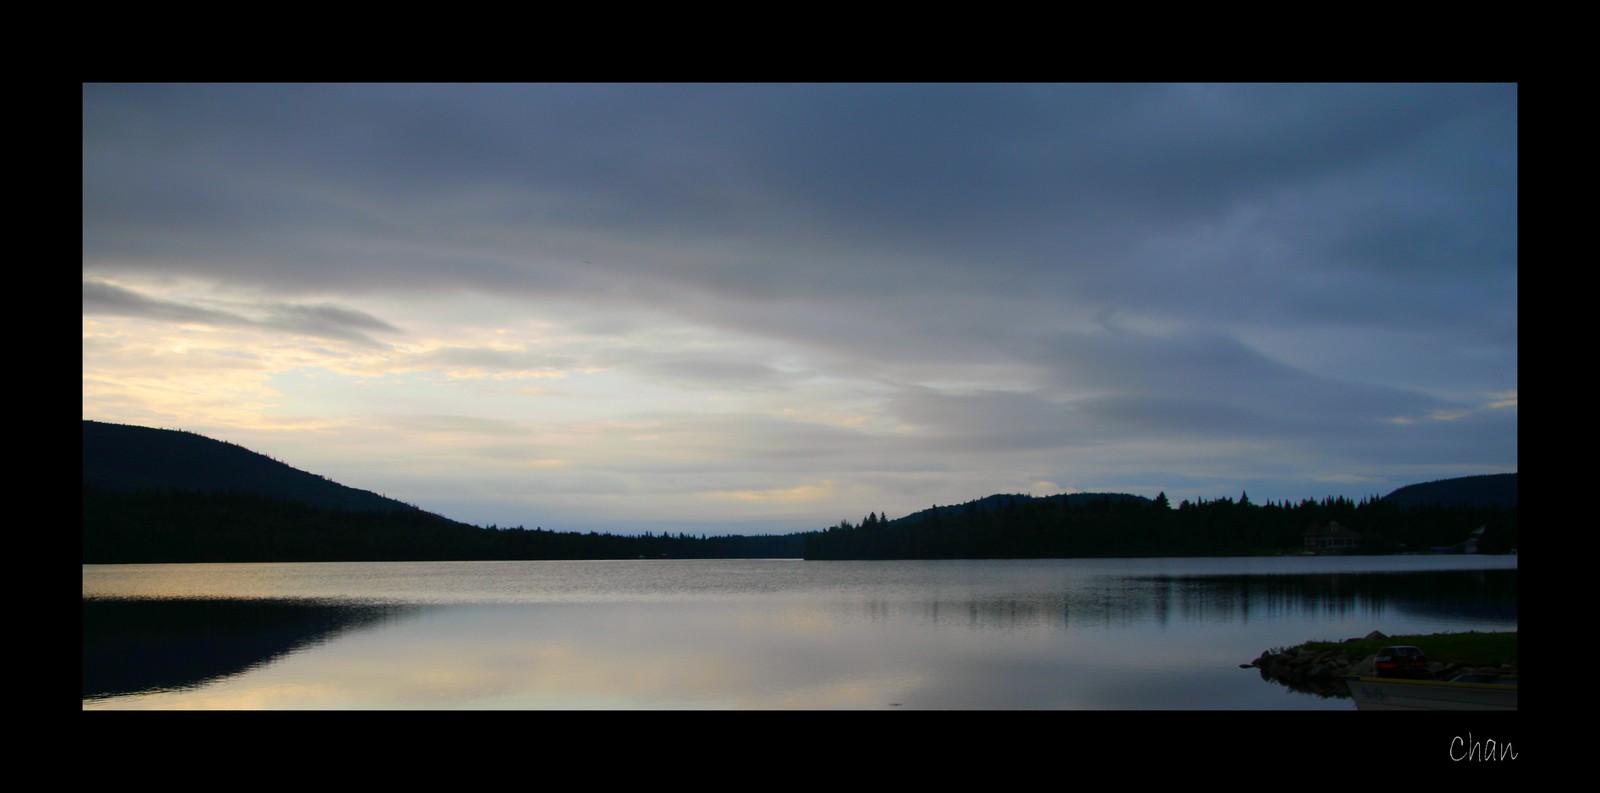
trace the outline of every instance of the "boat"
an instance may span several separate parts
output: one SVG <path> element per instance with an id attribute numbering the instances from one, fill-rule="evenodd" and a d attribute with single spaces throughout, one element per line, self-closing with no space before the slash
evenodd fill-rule
<path id="1" fill-rule="evenodd" d="M 1517 710 L 1517 677 L 1510 676 L 1488 679 L 1467 675 L 1448 681 L 1348 675 L 1345 680 L 1358 710 Z"/>

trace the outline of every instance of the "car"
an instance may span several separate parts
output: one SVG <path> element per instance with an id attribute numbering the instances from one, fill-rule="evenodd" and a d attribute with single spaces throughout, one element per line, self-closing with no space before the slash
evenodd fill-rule
<path id="1" fill-rule="evenodd" d="M 1432 678 L 1432 674 L 1428 668 L 1426 656 L 1419 648 L 1412 646 L 1385 646 L 1377 652 L 1374 659 L 1374 676 L 1400 678 Z"/>

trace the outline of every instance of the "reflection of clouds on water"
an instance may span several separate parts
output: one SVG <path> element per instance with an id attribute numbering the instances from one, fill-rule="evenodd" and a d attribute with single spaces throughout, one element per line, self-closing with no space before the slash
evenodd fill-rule
<path id="1" fill-rule="evenodd" d="M 733 561 L 650 566 L 651 585 L 607 583 L 596 601 L 575 601 L 573 581 L 626 565 L 493 565 L 495 578 L 521 590 L 556 587 L 560 600 L 523 601 L 446 602 L 401 607 L 300 600 L 225 600 L 143 603 L 138 619 L 106 617 L 118 601 L 85 601 L 85 708 L 333 708 L 500 709 L 705 708 L 709 709 L 886 708 L 1292 709 L 1330 707 L 1262 684 L 1254 671 L 1237 668 L 1269 647 L 1381 631 L 1515 628 L 1516 571 L 1236 575 L 1202 574 L 1159 560 L 1056 560 L 1029 562 L 799 564 L 767 567 L 786 583 L 739 584 L 758 572 Z M 164 660 L 138 684 L 94 684 L 98 692 L 156 691 L 90 699 L 91 678 L 122 666 L 103 649 L 114 638 L 124 647 L 159 646 Z M 295 574 L 325 589 L 335 584 L 326 567 Z M 426 568 L 428 594 L 445 590 L 438 568 Z M 206 668 L 185 672 L 169 659 L 191 657 Z M 475 592 L 476 583 L 457 583 L 455 591 Z M 673 576 L 683 578 L 682 596 L 674 594 Z M 516 580 L 514 570 L 543 581 Z"/>

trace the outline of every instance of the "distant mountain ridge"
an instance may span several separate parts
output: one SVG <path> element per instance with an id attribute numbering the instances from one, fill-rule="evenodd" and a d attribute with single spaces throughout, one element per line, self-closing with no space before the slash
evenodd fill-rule
<path id="1" fill-rule="evenodd" d="M 1081 492 L 1046 496 L 1035 496 L 1028 494 L 995 494 L 957 505 L 931 507 L 887 522 L 892 524 L 923 521 L 937 514 L 940 518 L 965 514 L 969 510 L 980 513 L 998 510 L 1012 504 L 1030 504 L 1040 502 L 1066 503 L 1072 506 L 1080 506 L 1099 501 L 1119 502 L 1129 500 L 1141 503 L 1150 503 L 1151 499 L 1138 495 L 1104 492 L 1090 493 Z"/>
<path id="2" fill-rule="evenodd" d="M 349 487 L 315 474 L 303 471 L 237 445 L 181 430 L 168 430 L 84 420 L 82 432 L 82 471 L 84 484 L 111 492 L 164 491 L 207 493 L 249 493 L 321 507 L 363 512 L 423 511 L 418 507 L 368 491 Z"/>
<path id="3" fill-rule="evenodd" d="M 293 561 L 394 561 L 506 559 L 798 558 L 823 559 L 900 558 L 1069 558 L 1103 556 L 1238 555 L 1301 549 L 1305 526 L 1336 521 L 1362 530 L 1369 553 L 1456 544 L 1474 527 L 1488 527 L 1478 547 L 1496 553 L 1517 547 L 1517 474 L 1464 477 L 1402 487 L 1384 497 L 1354 502 L 1344 497 L 1257 506 L 1244 499 L 1199 500 L 1174 508 L 1165 500 L 1123 493 L 997 494 L 950 506 L 934 506 L 891 521 L 874 513 L 855 526 L 846 521 L 823 530 L 786 535 L 701 537 L 644 534 L 635 536 L 469 526 L 368 491 L 348 487 L 233 444 L 189 432 L 83 421 L 82 563 Z"/>
<path id="4" fill-rule="evenodd" d="M 1483 507 L 1488 506 L 1515 507 L 1518 503 L 1518 473 L 1507 473 L 1461 477 L 1403 486 L 1382 498 L 1403 507 L 1427 506 L 1435 504 L 1447 507 Z"/>
<path id="5" fill-rule="evenodd" d="M 804 542 L 800 534 L 696 538 L 682 533 L 638 536 L 471 526 L 371 492 L 345 486 L 233 444 L 182 431 L 85 421 L 83 425 L 81 559 L 83 564 L 229 562 L 430 561 L 436 560 L 799 558 Z"/>

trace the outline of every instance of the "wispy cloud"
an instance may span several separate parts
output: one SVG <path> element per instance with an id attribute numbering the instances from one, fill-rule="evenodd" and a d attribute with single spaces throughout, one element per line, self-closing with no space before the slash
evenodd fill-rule
<path id="1" fill-rule="evenodd" d="M 230 440 L 270 442 L 297 462 L 481 522 L 648 528 L 656 521 L 798 528 L 1049 483 L 1075 489 L 1165 489 L 1173 499 L 1249 488 L 1252 498 L 1303 497 L 1345 481 L 1361 495 L 1427 478 L 1515 468 L 1518 341 L 1518 88 L 1512 85 L 85 85 L 83 93 L 84 416 L 209 430 Z"/>
<path id="2" fill-rule="evenodd" d="M 400 333 L 400 329 L 367 313 L 330 304 L 304 305 L 270 302 L 251 304 L 230 303 L 230 310 L 210 308 L 181 300 L 149 297 L 133 289 L 94 279 L 83 279 L 83 311 L 85 315 L 123 316 L 177 323 L 191 323 L 224 327 L 268 329 L 299 335 L 352 342 L 368 347 L 379 348 L 386 346 L 367 335 L 366 331 Z"/>

